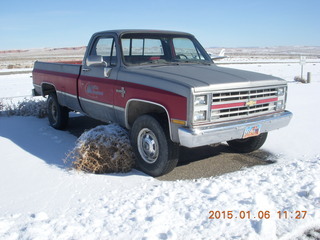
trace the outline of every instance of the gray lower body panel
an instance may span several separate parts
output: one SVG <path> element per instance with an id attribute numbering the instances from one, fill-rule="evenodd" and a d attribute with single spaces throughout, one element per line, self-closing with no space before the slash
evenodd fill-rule
<path id="1" fill-rule="evenodd" d="M 187 128 L 179 128 L 178 132 L 180 144 L 183 146 L 191 148 L 196 147 L 208 145 L 218 143 L 235 139 L 239 139 L 243 138 L 244 131 L 248 127 L 259 125 L 261 126 L 260 131 L 261 133 L 270 131 L 278 129 L 284 127 L 288 125 L 292 117 L 292 113 L 288 111 L 283 112 L 270 115 L 262 116 L 241 121 L 221 124 L 207 127 L 191 129 Z"/>

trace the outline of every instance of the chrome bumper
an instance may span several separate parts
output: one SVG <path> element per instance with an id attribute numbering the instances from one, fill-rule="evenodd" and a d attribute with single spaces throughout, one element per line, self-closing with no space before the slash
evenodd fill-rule
<path id="1" fill-rule="evenodd" d="M 288 125 L 292 117 L 292 113 L 288 111 L 283 112 L 270 115 L 262 116 L 240 121 L 215 125 L 212 125 L 208 127 L 204 127 L 191 129 L 187 128 L 179 128 L 178 132 L 180 143 L 183 146 L 191 148 L 196 147 L 218 143 L 235 139 L 240 139 L 243 137 L 244 131 L 247 127 L 258 125 L 261 125 L 261 133 L 266 132 L 284 127 Z"/>

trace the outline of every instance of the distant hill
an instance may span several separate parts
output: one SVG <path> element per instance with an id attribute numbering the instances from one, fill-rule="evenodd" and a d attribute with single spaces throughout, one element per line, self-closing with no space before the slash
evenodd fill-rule
<path id="1" fill-rule="evenodd" d="M 250 47 L 228 48 L 224 48 L 225 50 L 225 55 L 232 56 L 276 56 L 291 57 L 298 56 L 302 55 L 311 57 L 311 56 L 315 57 L 319 57 L 320 55 L 320 46 L 277 46 L 275 47 Z M 206 48 L 207 51 L 214 54 L 218 54 L 223 48 L 209 47 L 211 48 Z"/>
<path id="2" fill-rule="evenodd" d="M 32 68 L 35 61 L 39 60 L 40 61 L 74 61 L 82 60 L 82 59 L 86 49 L 85 45 L 80 47 L 75 47 L 53 48 L 30 49 L 20 50 L 8 50 L 0 51 L 0 69 L 17 68 Z"/>
<path id="3" fill-rule="evenodd" d="M 25 49 L 21 50 L 17 49 L 0 51 L 0 69 L 17 68 L 32 68 L 34 63 L 36 60 L 45 61 L 78 61 L 82 59 L 86 49 L 86 46 L 81 46 L 79 47 L 48 48 L 30 49 Z M 298 59 L 302 55 L 306 56 L 309 58 L 320 58 L 320 46 L 279 46 L 275 47 L 248 47 L 230 48 L 214 47 L 206 48 L 207 52 L 213 55 L 218 55 L 222 49 L 225 49 L 225 55 L 231 58 L 264 58 L 283 58 Z M 228 59 L 224 60 L 228 62 Z"/>

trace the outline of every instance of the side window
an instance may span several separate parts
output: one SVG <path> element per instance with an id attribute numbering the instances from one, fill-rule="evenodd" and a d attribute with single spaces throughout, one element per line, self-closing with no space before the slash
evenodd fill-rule
<path id="1" fill-rule="evenodd" d="M 115 43 L 114 39 L 111 37 L 104 37 L 97 39 L 89 55 L 102 56 L 104 60 L 105 61 L 112 66 L 115 66 L 117 63 L 117 57 Z"/>

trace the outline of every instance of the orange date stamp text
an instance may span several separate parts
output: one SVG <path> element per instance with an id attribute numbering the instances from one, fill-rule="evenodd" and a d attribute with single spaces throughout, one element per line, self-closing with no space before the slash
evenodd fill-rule
<path id="1" fill-rule="evenodd" d="M 275 217 L 279 219 L 304 219 L 307 215 L 307 211 L 303 210 L 291 211 L 278 211 L 274 212 L 268 211 L 258 211 L 254 213 L 253 211 L 215 211 L 211 210 L 210 212 L 209 210 L 209 216 L 208 218 L 212 220 L 217 219 L 268 219 L 271 217 Z"/>

